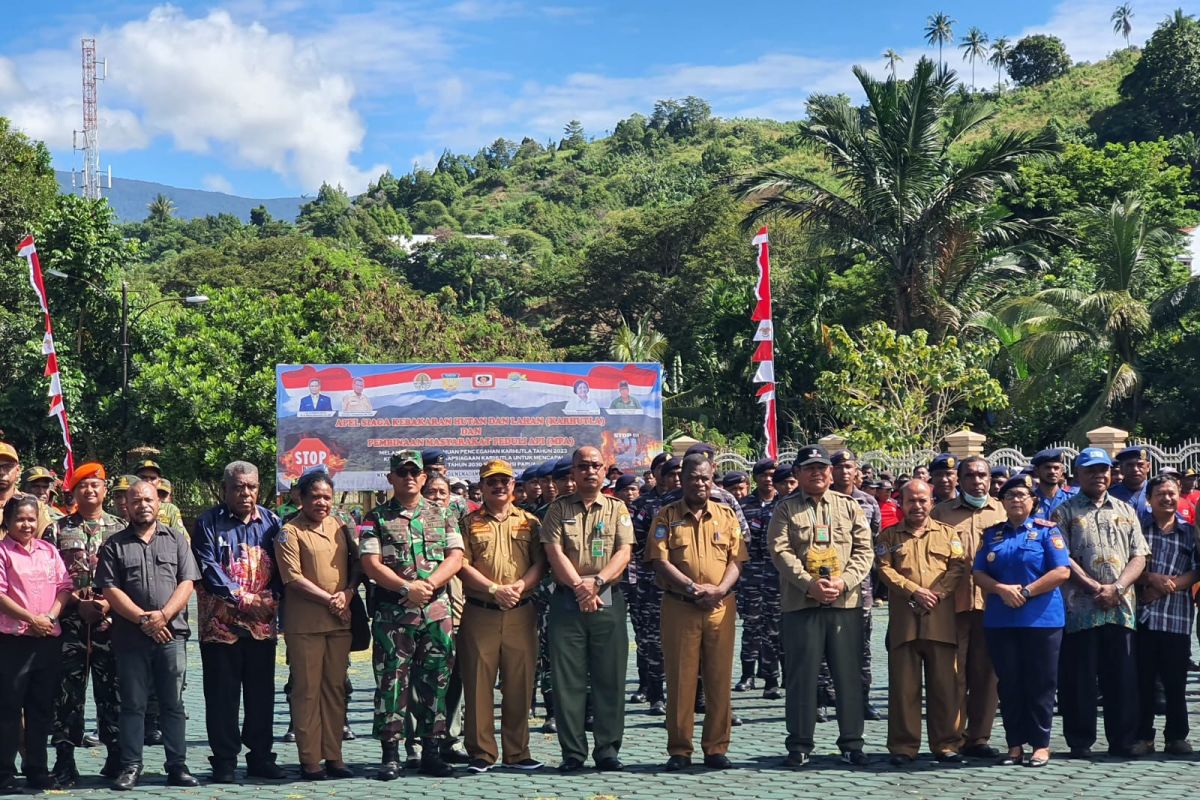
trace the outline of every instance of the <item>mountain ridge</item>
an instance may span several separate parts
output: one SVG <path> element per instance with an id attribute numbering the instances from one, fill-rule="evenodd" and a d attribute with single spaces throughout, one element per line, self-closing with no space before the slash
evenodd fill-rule
<path id="1" fill-rule="evenodd" d="M 113 187 L 103 189 L 102 194 L 109 202 L 121 222 L 135 222 L 144 220 L 147 215 L 147 206 L 160 193 L 171 199 L 175 206 L 175 215 L 183 220 L 226 213 L 236 216 L 244 222 L 249 222 L 251 209 L 264 205 L 273 217 L 291 222 L 295 221 L 301 206 L 309 199 L 304 197 L 264 198 L 248 198 L 214 191 L 176 187 L 155 182 L 132 179 L 113 178 Z M 72 186 L 72 172 L 56 170 L 55 174 L 62 193 L 74 193 L 79 191 Z"/>

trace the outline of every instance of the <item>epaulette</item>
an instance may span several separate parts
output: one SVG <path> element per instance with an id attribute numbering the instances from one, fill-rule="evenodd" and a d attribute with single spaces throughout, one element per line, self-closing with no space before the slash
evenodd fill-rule
<path id="1" fill-rule="evenodd" d="M 1041 519 L 1034 519 L 1034 524 L 1044 527 L 1057 527 L 1057 523 L 1051 520 Z"/>

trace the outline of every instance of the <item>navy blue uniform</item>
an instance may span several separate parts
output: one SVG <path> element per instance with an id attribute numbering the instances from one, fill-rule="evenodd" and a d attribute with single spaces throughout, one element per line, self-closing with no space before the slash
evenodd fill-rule
<path id="1" fill-rule="evenodd" d="M 990 593 L 986 597 L 983 623 L 989 651 L 998 680 L 998 688 L 1008 748 L 1013 748 L 1027 744 L 1036 749 L 1048 747 L 1057 681 L 1059 654 L 1065 621 L 1065 607 L 1061 591 L 1057 588 L 1031 597 L 1019 608 L 1009 608 L 998 595 Z M 1054 523 L 1031 517 L 1017 527 L 1008 522 L 986 528 L 973 565 L 974 572 L 987 574 L 1001 584 L 1027 586 L 1054 569 L 1070 565 L 1065 537 Z"/>
<path id="2" fill-rule="evenodd" d="M 742 500 L 742 510 L 750 530 L 750 535 L 747 541 L 748 555 L 738 586 L 737 598 L 738 614 L 742 619 L 741 660 L 744 664 L 757 661 L 757 678 L 779 680 L 781 647 L 779 637 L 780 615 L 780 579 L 770 552 L 767 530 L 773 512 L 782 495 L 777 492 L 771 500 L 763 501 L 756 492 Z"/>

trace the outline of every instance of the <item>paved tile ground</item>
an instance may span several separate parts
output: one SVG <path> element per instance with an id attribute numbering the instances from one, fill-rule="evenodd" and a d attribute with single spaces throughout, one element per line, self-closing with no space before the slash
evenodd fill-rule
<path id="1" fill-rule="evenodd" d="M 162 780 L 160 748 L 147 748 L 148 774 L 134 795 L 180 798 L 269 797 L 303 800 L 325 797 L 384 798 L 413 796 L 435 798 L 620 798 L 624 800 L 779 798 L 805 797 L 840 798 L 1043 798 L 1194 797 L 1199 768 L 1195 758 L 1152 757 L 1131 763 L 1102 757 L 1088 763 L 1056 758 L 1043 770 L 982 764 L 940 766 L 927 759 L 901 771 L 888 766 L 885 749 L 886 721 L 867 723 L 867 751 L 874 760 L 869 768 L 851 768 L 838 762 L 836 750 L 836 721 L 818 726 L 818 758 L 801 774 L 779 768 L 784 738 L 783 701 L 764 701 L 758 692 L 733 695 L 735 708 L 747 724 L 734 729 L 730 756 L 738 769 L 722 772 L 661 773 L 657 770 L 665 759 L 665 732 L 660 719 L 646 715 L 646 705 L 629 705 L 622 757 L 628 768 L 624 774 L 579 773 L 565 778 L 551 768 L 533 774 L 496 770 L 485 775 L 439 780 L 416 776 L 385 784 L 370 779 L 380 750 L 370 734 L 372 676 L 368 656 L 356 653 L 350 674 L 356 689 L 350 709 L 351 725 L 360 738 L 346 745 L 346 758 L 364 777 L 349 781 L 268 783 L 247 781 L 237 786 L 207 786 L 189 790 L 169 789 Z M 208 775 L 198 646 L 189 644 L 189 764 L 199 777 Z M 876 608 L 873 648 L 876 656 L 872 700 L 886 713 L 886 658 L 882 653 L 887 611 Z M 560 758 L 555 737 L 536 733 L 532 737 L 533 756 L 554 766 Z M 287 725 L 282 689 L 286 675 L 281 644 L 277 676 L 276 731 L 281 737 Z M 108 790 L 104 780 L 90 776 L 67 796 L 127 796 Z M 102 749 L 80 751 L 80 771 L 95 776 L 102 764 Z M 295 745 L 280 743 L 277 749 L 280 763 L 296 771 Z M 1199 687 L 1196 673 L 1189 678 L 1189 705 L 1195 712 Z M 1053 747 L 1065 751 L 1057 720 Z M 999 719 L 993 744 L 1004 745 Z M 636 677 L 631 651 L 630 678 Z"/>

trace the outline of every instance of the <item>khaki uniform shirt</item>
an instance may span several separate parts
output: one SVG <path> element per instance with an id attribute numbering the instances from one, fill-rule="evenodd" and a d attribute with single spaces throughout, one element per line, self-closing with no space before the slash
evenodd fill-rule
<path id="1" fill-rule="evenodd" d="M 374 410 L 370 399 L 365 395 L 359 395 L 352 393 L 343 399 L 341 407 L 342 412 L 357 413 L 368 413 Z"/>
<path id="2" fill-rule="evenodd" d="M 681 499 L 663 508 L 653 522 L 652 531 L 645 548 L 644 561 L 651 562 L 658 560 L 666 561 L 674 566 L 687 577 L 697 583 L 718 585 L 723 578 L 729 562 L 745 562 L 748 558 L 747 548 L 736 516 L 728 506 L 709 500 L 698 515 L 693 513 Z M 673 592 L 678 590 L 660 575 L 656 581 L 661 588 Z"/>
<path id="3" fill-rule="evenodd" d="M 935 520 L 946 524 L 956 529 L 965 553 L 968 565 L 972 564 L 975 556 L 983 542 L 984 529 L 1007 521 L 1007 515 L 1000 501 L 989 496 L 986 505 L 977 509 L 964 502 L 961 491 L 956 498 L 936 505 L 930 515 Z M 982 611 L 985 606 L 983 592 L 975 585 L 969 569 L 966 575 L 959 583 L 955 599 L 955 611 Z"/>
<path id="4" fill-rule="evenodd" d="M 832 577 L 841 577 L 847 586 L 844 593 L 828 605 L 837 608 L 858 608 L 862 604 L 861 584 L 869 572 L 872 561 L 871 532 L 862 509 L 852 497 L 829 490 L 817 501 L 799 490 L 779 502 L 772 516 L 767 532 L 773 561 L 780 575 L 782 612 L 821 607 L 820 603 L 807 595 L 809 584 L 818 579 L 820 566 L 828 566 Z"/>
<path id="5" fill-rule="evenodd" d="M 350 572 L 349 563 L 350 553 L 347 539 L 340 521 L 331 516 L 325 518 L 319 525 L 315 525 L 301 513 L 286 524 L 276 538 L 275 545 L 276 562 L 286 590 L 286 597 L 282 614 L 284 634 L 322 633 L 350 629 L 349 619 L 344 623 L 328 610 L 326 605 L 293 590 L 291 584 L 299 577 L 305 578 L 330 594 L 347 589 Z"/>
<path id="6" fill-rule="evenodd" d="M 634 545 L 634 535 L 629 510 L 620 499 L 601 494 L 587 507 L 578 492 L 557 499 L 547 508 L 540 532 L 541 543 L 560 546 L 581 577 L 598 574 L 608 563 L 619 548 Z"/>
<path id="7" fill-rule="evenodd" d="M 949 525 L 930 519 L 922 531 L 912 532 L 904 522 L 882 531 L 876 548 L 877 564 L 880 577 L 889 588 L 889 620 L 888 637 L 889 647 L 920 639 L 957 644 L 954 592 L 970 567 L 965 549 L 957 531 Z M 939 602 L 931 612 L 919 606 L 915 609 L 908 604 L 912 594 L 918 588 L 929 589 L 939 596 Z"/>
<path id="8" fill-rule="evenodd" d="M 544 548 L 539 538 L 539 522 L 533 514 L 513 506 L 503 518 L 495 517 L 485 506 L 467 515 L 464 522 L 464 562 L 498 585 L 509 585 L 521 578 L 532 566 L 545 562 Z M 487 603 L 495 603 L 495 599 L 485 591 L 481 592 L 464 586 L 465 595 Z M 533 591 L 537 586 L 525 588 L 524 596 Z"/>

